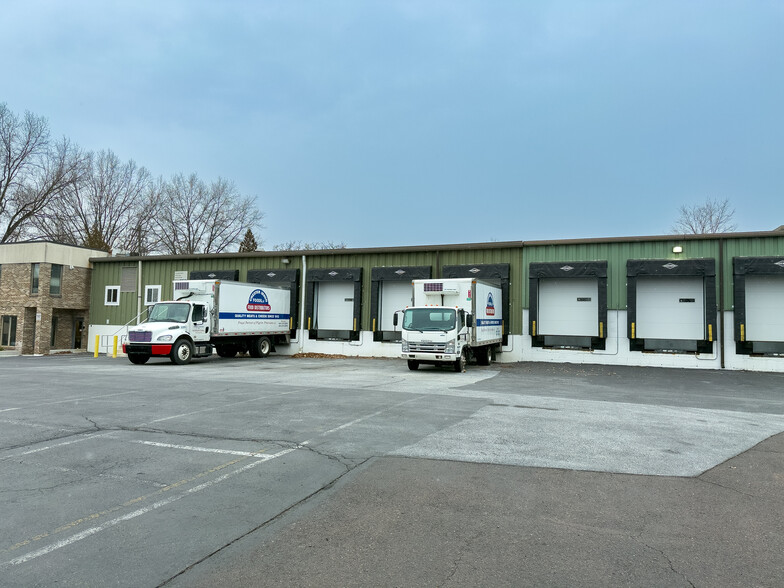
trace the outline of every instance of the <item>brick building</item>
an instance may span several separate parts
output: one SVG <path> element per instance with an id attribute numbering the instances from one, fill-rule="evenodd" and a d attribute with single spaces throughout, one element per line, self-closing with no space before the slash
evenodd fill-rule
<path id="1" fill-rule="evenodd" d="M 86 335 L 89 316 L 91 268 L 90 257 L 109 256 L 106 252 L 56 243 L 40 241 L 0 244 L 0 346 L 4 349 L 17 349 L 23 354 L 46 354 L 55 349 L 87 349 Z"/>

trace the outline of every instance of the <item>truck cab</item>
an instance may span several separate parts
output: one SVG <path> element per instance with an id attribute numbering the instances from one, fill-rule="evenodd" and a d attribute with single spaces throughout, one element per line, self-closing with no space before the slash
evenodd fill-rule
<path id="1" fill-rule="evenodd" d="M 133 364 L 144 364 L 153 356 L 171 358 L 172 362 L 179 364 L 186 364 L 194 357 L 208 356 L 213 352 L 210 344 L 212 307 L 211 301 L 199 298 L 157 303 L 150 308 L 147 319 L 138 326 L 130 328 L 128 334 L 128 342 L 123 345 L 123 350 Z"/>
<path id="2" fill-rule="evenodd" d="M 464 371 L 468 351 L 464 348 L 473 324 L 473 317 L 462 309 L 439 306 L 409 307 L 403 311 L 402 328 L 402 354 L 408 361 L 409 369 L 416 370 L 421 363 L 437 365 L 453 364 L 455 371 Z"/>

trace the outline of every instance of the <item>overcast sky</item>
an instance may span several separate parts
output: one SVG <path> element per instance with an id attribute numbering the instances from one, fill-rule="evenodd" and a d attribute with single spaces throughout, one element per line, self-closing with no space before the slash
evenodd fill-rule
<path id="1" fill-rule="evenodd" d="M 285 241 L 343 241 L 351 247 L 668 234 L 680 205 L 727 198 L 735 207 L 738 230 L 769 230 L 784 224 L 784 4 L 781 0 L 527 1 L 236 1 L 166 0 L 125 2 L 2 0 L 0 101 L 19 114 L 27 110 L 47 118 L 54 135 L 65 135 L 88 150 L 109 149 L 148 168 L 155 176 L 195 172 L 205 180 L 232 179 L 243 193 L 256 197 L 267 227 L 256 234 L 267 248 Z"/>

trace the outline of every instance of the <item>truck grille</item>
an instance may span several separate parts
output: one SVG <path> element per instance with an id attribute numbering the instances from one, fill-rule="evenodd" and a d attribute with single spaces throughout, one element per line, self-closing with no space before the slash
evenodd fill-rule
<path id="1" fill-rule="evenodd" d="M 444 353 L 446 348 L 446 343 L 440 342 L 420 342 L 416 343 L 409 343 L 409 350 L 412 352 L 421 352 L 440 353 Z"/>
<path id="2" fill-rule="evenodd" d="M 151 342 L 152 335 L 151 331 L 130 331 L 129 334 L 129 342 L 144 342 L 146 343 Z"/>

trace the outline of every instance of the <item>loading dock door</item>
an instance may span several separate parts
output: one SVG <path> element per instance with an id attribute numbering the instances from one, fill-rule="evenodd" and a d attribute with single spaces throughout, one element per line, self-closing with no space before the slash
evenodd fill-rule
<path id="1" fill-rule="evenodd" d="M 539 280 L 538 301 L 539 324 L 537 331 L 540 335 L 553 335 L 595 337 L 599 336 L 598 325 L 598 280 L 594 278 L 574 278 L 564 279 L 542 278 Z"/>
<path id="2" fill-rule="evenodd" d="M 322 330 L 350 331 L 354 329 L 353 319 L 354 301 L 354 282 L 320 282 L 318 285 L 316 301 L 316 328 Z"/>
<path id="3" fill-rule="evenodd" d="M 393 324 L 395 312 L 405 309 L 413 304 L 412 295 L 413 289 L 411 283 L 407 281 L 402 282 L 394 281 L 381 281 L 380 298 L 380 324 L 377 330 L 386 331 L 390 331 L 397 330 Z"/>
<path id="4" fill-rule="evenodd" d="M 703 277 L 681 276 L 676 277 L 640 276 L 637 279 L 637 289 L 636 310 L 637 314 L 636 337 L 643 339 L 678 340 L 705 340 L 705 310 L 704 281 Z"/>
<path id="5" fill-rule="evenodd" d="M 784 341 L 784 275 L 748 275 L 745 279 L 746 323 L 746 341 Z"/>

